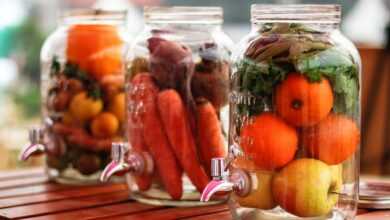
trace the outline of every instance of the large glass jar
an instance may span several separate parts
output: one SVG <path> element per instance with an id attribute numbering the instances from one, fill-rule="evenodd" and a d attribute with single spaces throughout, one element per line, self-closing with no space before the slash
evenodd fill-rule
<path id="1" fill-rule="evenodd" d="M 122 69 L 122 62 L 125 46 L 123 38 L 126 13 L 122 12 L 95 10 L 77 10 L 66 13 L 62 18 L 61 25 L 46 39 L 41 52 L 41 92 L 43 125 L 30 131 L 31 144 L 24 149 L 21 154 L 21 159 L 25 160 L 32 155 L 42 153 L 46 154 L 47 169 L 49 176 L 57 181 L 76 184 L 97 182 L 101 172 L 110 160 L 110 152 L 112 141 L 122 140 L 123 135 L 122 126 L 125 119 L 125 110 L 124 75 Z"/>
<path id="2" fill-rule="evenodd" d="M 128 183 L 133 190 L 132 197 L 139 201 L 151 204 L 163 205 L 186 206 L 203 205 L 199 202 L 200 194 L 210 180 L 210 168 L 211 158 L 225 156 L 227 151 L 227 146 L 223 124 L 223 115 L 227 116 L 228 92 L 230 68 L 230 48 L 232 44 L 230 40 L 222 31 L 222 9 L 218 7 L 151 7 L 144 10 L 146 25 L 145 29 L 136 41 L 127 58 L 126 94 L 127 102 L 127 126 L 128 150 L 125 144 L 115 145 L 113 149 L 113 163 L 109 165 L 102 178 L 104 180 L 114 173 L 123 170 L 132 171 L 136 184 Z"/>
<path id="3" fill-rule="evenodd" d="M 229 143 L 230 153 L 227 161 L 221 158 L 213 159 L 214 179 L 205 190 L 202 199 L 206 201 L 214 193 L 220 190 L 233 190 L 232 199 L 237 202 L 239 208 L 232 210 L 236 219 L 353 219 L 356 211 L 358 188 L 360 128 L 360 59 L 356 49 L 339 31 L 340 13 L 340 5 L 252 5 L 252 31 L 238 46 L 233 57 L 235 63 L 231 80 Z M 223 172 L 227 167 L 231 173 Z"/>

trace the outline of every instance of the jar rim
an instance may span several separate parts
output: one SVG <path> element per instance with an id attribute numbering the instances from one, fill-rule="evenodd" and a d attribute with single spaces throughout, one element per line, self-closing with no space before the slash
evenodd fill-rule
<path id="1" fill-rule="evenodd" d="M 341 5 L 337 4 L 274 4 L 251 4 L 251 21 L 253 24 L 260 23 L 268 23 L 266 22 L 275 23 L 308 23 L 331 24 L 339 24 L 341 19 Z"/>
<path id="2" fill-rule="evenodd" d="M 71 10 L 64 11 L 60 17 L 60 19 L 65 23 L 84 23 L 82 22 L 91 23 L 102 23 L 115 24 L 124 23 L 126 18 L 127 12 L 126 10 L 113 10 L 91 9 L 71 9 Z"/>
<path id="3" fill-rule="evenodd" d="M 200 7 L 178 6 L 148 6 L 144 8 L 144 17 L 146 23 L 160 23 L 195 24 L 223 24 L 223 9 L 220 7 Z"/>

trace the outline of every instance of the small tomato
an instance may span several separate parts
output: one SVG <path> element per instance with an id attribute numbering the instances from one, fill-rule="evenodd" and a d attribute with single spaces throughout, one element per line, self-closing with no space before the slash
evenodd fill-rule
<path id="1" fill-rule="evenodd" d="M 88 96 L 86 92 L 82 92 L 77 94 L 72 98 L 70 105 L 70 111 L 73 116 L 82 121 L 86 121 L 91 119 L 97 115 L 102 111 L 103 105 L 103 101 L 100 99 L 95 99 L 91 97 Z"/>

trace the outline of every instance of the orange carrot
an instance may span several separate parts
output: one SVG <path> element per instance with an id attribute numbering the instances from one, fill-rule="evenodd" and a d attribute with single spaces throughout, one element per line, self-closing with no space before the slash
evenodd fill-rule
<path id="1" fill-rule="evenodd" d="M 158 89 L 149 73 L 148 74 L 142 73 L 143 74 L 138 74 L 133 78 L 132 83 L 131 90 L 133 89 L 134 93 L 138 93 L 143 103 L 138 106 L 134 106 L 142 108 L 137 110 L 141 117 L 143 124 L 142 129 L 145 143 L 154 160 L 163 184 L 165 188 L 173 199 L 180 199 L 183 191 L 182 186 L 182 171 L 169 144 L 168 138 L 164 132 L 162 122 L 158 112 L 156 100 L 157 102 Z"/>
<path id="2" fill-rule="evenodd" d="M 209 175 L 210 175 L 211 163 L 211 159 L 215 157 L 226 157 L 226 150 L 224 146 L 224 141 L 220 122 L 216 113 L 216 111 L 212 104 L 208 101 L 197 105 L 197 110 L 198 116 L 197 120 L 198 138 L 199 149 L 202 161 Z"/>
<path id="3" fill-rule="evenodd" d="M 158 96 L 158 108 L 169 140 L 176 156 L 181 165 L 188 176 L 199 192 L 202 192 L 209 181 L 209 179 L 205 171 L 197 157 L 196 147 L 194 138 L 192 134 L 190 125 L 185 107 L 179 94 L 174 90 L 171 89 L 160 92 Z"/>

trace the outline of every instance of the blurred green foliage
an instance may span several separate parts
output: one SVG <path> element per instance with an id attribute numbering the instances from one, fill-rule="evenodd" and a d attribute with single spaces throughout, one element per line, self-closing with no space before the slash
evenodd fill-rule
<path id="1" fill-rule="evenodd" d="M 0 57 L 8 57 L 13 48 L 13 41 L 15 33 L 15 27 L 1 27 L 0 30 Z"/>
<path id="2" fill-rule="evenodd" d="M 38 18 L 35 16 L 31 16 L 19 27 L 15 34 L 15 42 L 14 40 L 15 48 L 15 54 L 19 57 L 24 61 L 21 67 L 22 76 L 27 78 L 28 80 L 32 80 L 33 83 L 38 83 L 40 79 L 40 53 L 41 47 L 46 37 L 46 34 L 42 32 L 41 27 L 40 29 Z"/>
<path id="3" fill-rule="evenodd" d="M 35 116 L 39 115 L 40 109 L 40 90 L 39 85 L 28 84 L 25 88 L 19 89 L 14 90 L 10 91 L 10 93 L 15 104 L 19 106 L 23 114 L 26 118 L 37 117 Z"/>
<path id="4" fill-rule="evenodd" d="M 14 29 L 12 42 L 13 50 L 10 55 L 16 60 L 20 71 L 20 76 L 18 80 L 18 85 L 8 89 L 14 103 L 18 106 L 18 107 L 25 118 L 30 118 L 39 116 L 40 108 L 40 51 L 45 39 L 47 35 L 42 29 L 37 11 L 37 10 L 33 8 L 27 17 L 19 26 Z"/>

